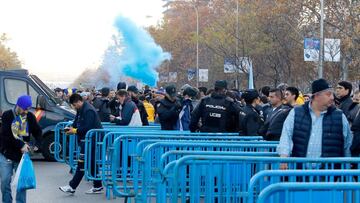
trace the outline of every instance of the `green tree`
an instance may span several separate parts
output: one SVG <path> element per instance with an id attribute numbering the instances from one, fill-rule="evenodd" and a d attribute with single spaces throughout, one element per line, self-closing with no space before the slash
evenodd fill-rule
<path id="1" fill-rule="evenodd" d="M 11 69 L 21 68 L 21 63 L 19 59 L 18 58 L 17 53 L 13 51 L 9 48 L 6 45 L 6 43 L 9 39 L 6 34 L 2 34 L 0 37 L 0 68 L 4 70 Z"/>

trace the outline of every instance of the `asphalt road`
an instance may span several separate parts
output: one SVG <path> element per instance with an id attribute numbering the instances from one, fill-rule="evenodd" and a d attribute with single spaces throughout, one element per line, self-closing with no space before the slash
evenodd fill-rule
<path id="1" fill-rule="evenodd" d="M 39 160 L 33 158 L 33 161 L 35 168 L 37 184 L 37 188 L 33 190 L 28 190 L 27 195 L 27 202 L 30 203 L 87 203 L 110 202 L 108 203 L 117 202 L 124 202 L 122 198 L 106 200 L 105 193 L 101 194 L 88 195 L 84 193 L 93 186 L 91 183 L 83 180 L 79 187 L 77 189 L 74 195 L 69 195 L 65 194 L 58 189 L 59 186 L 67 185 L 72 176 L 69 172 L 69 167 L 64 164 L 55 162 L 47 162 Z M 13 199 L 15 199 L 15 195 L 13 195 Z"/>

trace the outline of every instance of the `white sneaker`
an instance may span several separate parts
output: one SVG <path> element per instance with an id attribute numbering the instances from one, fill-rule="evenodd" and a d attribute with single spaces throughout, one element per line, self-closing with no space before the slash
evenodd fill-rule
<path id="1" fill-rule="evenodd" d="M 103 187 L 96 188 L 92 187 L 92 188 L 84 193 L 89 194 L 99 194 L 103 193 Z"/>
<path id="2" fill-rule="evenodd" d="M 71 186 L 67 185 L 65 186 L 59 187 L 59 189 L 63 192 L 67 194 L 74 194 L 75 192 L 75 191 Z"/>

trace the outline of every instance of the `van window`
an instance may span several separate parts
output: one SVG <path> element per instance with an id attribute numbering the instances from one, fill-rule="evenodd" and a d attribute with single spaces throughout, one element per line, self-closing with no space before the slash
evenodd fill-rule
<path id="1" fill-rule="evenodd" d="M 36 108 L 36 101 L 39 94 L 36 91 L 30 84 L 29 86 L 29 95 L 31 96 L 32 100 L 32 107 Z"/>
<path id="2" fill-rule="evenodd" d="M 8 102 L 15 105 L 19 96 L 28 94 L 27 93 L 27 84 L 25 81 L 13 79 L 6 79 L 4 80 L 5 86 L 5 95 Z"/>
<path id="3" fill-rule="evenodd" d="M 36 101 L 39 94 L 38 93 L 33 87 L 26 82 L 22 80 L 12 79 L 5 79 L 5 92 L 7 100 L 9 103 L 15 105 L 19 96 L 26 95 L 30 95 L 32 99 L 32 107 L 36 108 Z"/>

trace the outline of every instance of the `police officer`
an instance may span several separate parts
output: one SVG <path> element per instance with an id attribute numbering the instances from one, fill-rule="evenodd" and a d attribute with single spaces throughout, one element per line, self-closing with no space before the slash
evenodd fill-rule
<path id="1" fill-rule="evenodd" d="M 244 109 L 245 116 L 241 124 L 242 125 L 243 133 L 244 136 L 257 136 L 258 134 L 259 129 L 260 129 L 264 122 L 263 114 L 259 107 L 260 101 L 259 95 L 257 91 L 258 90 L 250 89 L 244 92 L 242 96 L 245 101 L 246 105 Z"/>
<path id="2" fill-rule="evenodd" d="M 193 110 L 190 125 L 190 130 L 193 132 L 199 130 L 202 132 L 236 132 L 238 129 L 238 117 L 240 109 L 231 98 L 226 96 L 227 82 L 223 80 L 215 82 L 215 91 L 209 96 L 203 98 L 195 109 Z M 201 118 L 201 126 L 198 125 Z"/>

